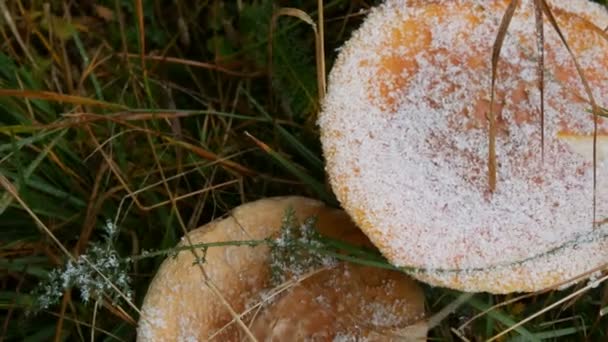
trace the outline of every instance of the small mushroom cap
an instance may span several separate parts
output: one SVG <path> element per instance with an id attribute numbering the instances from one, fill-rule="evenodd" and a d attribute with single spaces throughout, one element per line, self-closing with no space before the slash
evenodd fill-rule
<path id="1" fill-rule="evenodd" d="M 340 337 L 386 340 L 405 334 L 404 330 L 413 324 L 406 336 L 426 339 L 426 329 L 423 322 L 424 310 L 424 298 L 421 290 L 414 281 L 402 273 L 343 263 L 321 270 L 271 300 L 264 300 L 264 296 L 271 292 L 270 248 L 264 244 L 255 247 L 241 246 L 212 247 L 208 249 L 202 266 L 210 281 L 219 291 L 235 312 L 242 313 L 253 305 L 263 302 L 260 306 L 241 318 L 258 340 L 278 341 L 311 338 L 318 340 L 330 340 Z M 205 340 L 230 341 L 242 339 L 246 336 L 218 297 L 209 288 L 192 252 L 185 250 L 164 261 L 150 285 L 143 304 L 138 330 L 138 341 L 158 341 Z M 300 222 L 311 216 L 317 216 L 316 226 L 322 234 L 354 244 L 371 246 L 368 240 L 353 224 L 343 211 L 329 208 L 315 200 L 299 197 L 280 197 L 260 200 L 237 207 L 225 218 L 216 220 L 189 233 L 192 244 L 228 241 L 257 240 L 278 236 L 287 209 L 291 208 Z M 186 245 L 185 238 L 179 246 Z"/>
<path id="2" fill-rule="evenodd" d="M 419 270 L 412 275 L 430 284 L 464 291 L 502 293 L 535 291 L 571 283 L 574 278 L 608 263 L 608 169 L 606 141 L 608 119 L 590 114 L 590 100 L 572 57 L 545 13 L 544 18 L 544 115 L 540 114 L 539 59 L 534 7 L 537 1 L 520 0 L 505 36 L 496 73 L 495 101 L 492 110 L 496 120 L 496 160 L 490 158 L 489 118 L 492 83 L 492 55 L 500 24 L 511 0 L 480 1 L 476 0 L 387 0 L 371 12 L 363 24 L 343 46 L 328 79 L 328 91 L 318 121 L 329 180 L 340 204 L 392 264 Z M 608 108 L 608 19 L 607 8 L 587 0 L 546 0 L 600 108 Z M 496 161 L 496 189 L 490 187 L 489 161 Z M 596 164 L 593 157 L 593 134 L 597 133 Z"/>

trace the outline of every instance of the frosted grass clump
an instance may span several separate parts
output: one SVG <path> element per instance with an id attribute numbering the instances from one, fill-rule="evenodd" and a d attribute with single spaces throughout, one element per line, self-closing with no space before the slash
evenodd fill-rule
<path id="1" fill-rule="evenodd" d="M 130 268 L 130 261 L 121 258 L 115 248 L 113 243 L 118 235 L 119 230 L 113 222 L 107 220 L 104 226 L 104 241 L 100 243 L 92 243 L 85 253 L 74 260 L 69 260 L 62 269 L 55 269 L 50 272 L 46 281 L 39 284 L 35 291 L 37 298 L 35 309 L 40 310 L 46 309 L 53 305 L 57 304 L 64 291 L 73 288 L 78 288 L 82 301 L 86 303 L 99 300 L 106 296 L 115 302 L 119 297 L 115 287 L 124 294 L 129 301 L 132 297 L 132 291 L 130 287 L 130 278 L 127 273 Z"/>
<path id="2" fill-rule="evenodd" d="M 283 282 L 290 278 L 296 278 L 316 268 L 332 265 L 336 263 L 336 259 L 323 254 L 322 251 L 327 249 L 323 241 L 321 236 L 316 229 L 317 217 L 310 217 L 306 219 L 302 223 L 298 222 L 293 209 L 288 208 L 283 218 L 281 230 L 279 236 L 270 242 L 271 252 L 271 262 L 272 278 L 274 283 L 278 284 Z"/>

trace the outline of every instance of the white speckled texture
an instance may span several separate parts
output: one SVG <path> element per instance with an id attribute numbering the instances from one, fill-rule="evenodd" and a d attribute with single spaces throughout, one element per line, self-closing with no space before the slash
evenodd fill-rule
<path id="1" fill-rule="evenodd" d="M 330 75 L 328 93 L 319 120 L 325 157 L 332 186 L 344 208 L 390 261 L 396 265 L 424 269 L 415 275 L 429 283 L 469 291 L 486 291 L 498 293 L 539 290 L 569 279 L 608 262 L 607 225 L 593 228 L 593 164 L 590 156 L 559 135 L 593 136 L 593 121 L 583 88 L 572 61 L 551 25 L 545 19 L 545 98 L 544 161 L 541 156 L 540 93 L 537 87 L 536 60 L 537 56 L 533 1 L 523 0 L 513 19 L 502 50 L 497 83 L 497 143 L 498 179 L 496 192 L 489 195 L 487 183 L 488 133 L 486 114 L 489 107 L 491 76 L 491 50 L 502 15 L 509 1 L 441 0 L 431 1 L 389 0 L 371 13 L 363 25 L 344 46 Z M 585 0 L 549 2 L 591 85 L 597 104 L 608 107 L 608 43 L 592 27 L 608 27 L 608 15 L 604 7 Z M 608 219 L 608 162 L 600 161 L 597 166 L 596 220 Z M 601 120 L 598 133 L 606 136 L 608 124 Z"/>
<path id="2" fill-rule="evenodd" d="M 259 341 L 312 340 L 315 336 L 327 340 L 337 336 L 349 336 L 356 340 L 387 341 L 387 336 L 415 336 L 417 340 L 426 340 L 426 326 L 424 320 L 424 295 L 417 282 L 400 272 L 343 263 L 337 263 L 335 267 L 320 271 L 283 292 L 272 300 L 268 300 L 242 319 Z M 186 250 L 165 259 L 150 285 L 142 306 L 137 341 L 208 341 L 212 335 L 214 341 L 237 341 L 245 339 L 245 334 L 233 322 L 221 334 L 213 335 L 232 320 L 232 316 L 206 284 L 205 279 L 191 252 Z M 276 237 L 280 230 L 283 217 L 287 208 L 291 207 L 300 221 L 312 216 L 318 217 L 317 227 L 321 233 L 353 244 L 371 246 L 366 237 L 358 230 L 344 211 L 327 207 L 318 201 L 301 197 L 277 197 L 252 202 L 235 208 L 228 217 L 214 221 L 189 233 L 192 244 L 228 241 L 255 240 Z M 209 248 L 203 268 L 210 279 L 235 312 L 242 313 L 264 299 L 271 290 L 270 277 L 270 255 L 268 246 L 230 246 Z"/>

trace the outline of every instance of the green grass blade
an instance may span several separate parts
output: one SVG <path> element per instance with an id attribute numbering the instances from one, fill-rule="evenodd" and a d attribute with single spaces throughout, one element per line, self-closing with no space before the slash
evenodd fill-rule
<path id="1" fill-rule="evenodd" d="M 24 183 L 27 183 L 28 180 L 42 162 L 48 155 L 48 154 L 52 149 L 64 136 L 67 132 L 67 130 L 62 130 L 58 135 L 53 138 L 49 144 L 45 146 L 45 147 L 28 166 L 24 171 L 19 173 L 14 185 L 17 191 L 21 188 Z M 8 193 L 4 193 L 0 199 L 0 215 L 2 215 L 6 209 L 13 201 L 13 197 Z M 19 150 L 15 147 L 14 155 L 19 155 Z M 13 140 L 14 144 L 17 142 Z M 16 158 L 19 160 L 21 158 Z"/>
<path id="2" fill-rule="evenodd" d="M 292 134 L 279 124 L 275 124 L 275 126 L 282 137 L 288 141 L 290 145 L 294 147 L 298 153 L 318 171 L 322 171 L 324 167 L 323 162 L 316 154 L 311 151 L 305 146 Z M 247 90 L 241 88 L 241 91 L 261 114 L 270 121 L 273 121 L 273 117 L 255 100 Z"/>
<path id="3" fill-rule="evenodd" d="M 328 203 L 335 205 L 338 201 L 331 194 L 327 192 L 323 184 L 319 182 L 309 175 L 304 172 L 293 163 L 284 157 L 269 146 L 248 134 L 250 138 L 256 142 L 260 147 L 276 161 L 288 171 L 299 179 L 308 186 L 322 199 Z"/>
<path id="4" fill-rule="evenodd" d="M 485 314 L 494 320 L 503 324 L 508 327 L 515 325 L 518 322 L 514 319 L 498 310 L 492 310 Z M 537 342 L 542 341 L 524 327 L 518 327 L 513 330 L 522 336 L 526 341 Z M 467 303 L 471 306 L 480 311 L 484 311 L 489 309 L 491 307 L 489 305 L 476 298 L 471 298 Z"/>

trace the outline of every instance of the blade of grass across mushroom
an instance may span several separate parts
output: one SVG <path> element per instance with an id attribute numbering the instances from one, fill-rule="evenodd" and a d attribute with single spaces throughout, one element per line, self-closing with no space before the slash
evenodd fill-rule
<path id="1" fill-rule="evenodd" d="M 159 256 L 165 256 L 169 255 L 176 254 L 183 251 L 189 251 L 193 249 L 199 249 L 204 251 L 210 248 L 232 246 L 241 246 L 254 247 L 265 244 L 270 244 L 273 242 L 267 238 L 262 240 L 245 240 L 223 241 L 214 242 L 206 243 L 193 244 L 186 246 L 179 246 L 166 249 L 159 250 L 152 252 L 148 252 L 133 256 L 129 257 L 129 260 L 136 261 L 149 258 L 153 258 Z"/>
<path id="2" fill-rule="evenodd" d="M 536 30 L 538 57 L 537 70 L 538 86 L 540 94 L 540 119 L 541 141 L 541 159 L 544 164 L 545 138 L 545 127 L 544 108 L 545 104 L 544 95 L 544 60 L 545 56 L 544 45 L 544 29 L 543 14 L 539 2 L 540 0 L 535 0 L 535 16 Z"/>
<path id="3" fill-rule="evenodd" d="M 338 203 L 335 197 L 331 194 L 327 192 L 324 185 L 309 175 L 304 172 L 297 166 L 293 163 L 274 150 L 266 144 L 247 132 L 244 133 L 259 147 L 268 154 L 276 161 L 288 171 L 290 172 L 304 183 L 314 190 L 320 198 L 330 205 L 337 205 Z"/>
<path id="4" fill-rule="evenodd" d="M 413 268 L 399 267 L 393 265 L 385 261 L 372 260 L 358 257 L 342 253 L 329 249 L 307 245 L 300 246 L 301 247 L 315 252 L 325 256 L 331 257 L 341 261 L 349 262 L 355 264 L 396 271 L 403 272 L 412 271 L 416 271 Z"/>
<path id="5" fill-rule="evenodd" d="M 569 45 L 554 16 L 546 0 L 536 0 L 535 4 L 540 5 L 543 13 L 548 19 L 551 25 L 558 35 L 571 58 L 574 64 L 584 89 L 592 108 L 594 129 L 593 136 L 593 204 L 593 217 L 592 224 L 596 228 L 597 198 L 597 147 L 598 125 L 599 113 L 601 113 L 600 108 L 594 98 L 592 90 L 576 57 Z"/>
<path id="6" fill-rule="evenodd" d="M 324 167 L 323 162 L 320 158 L 303 144 L 294 136 L 287 130 L 279 124 L 275 123 L 275 126 L 282 137 L 288 141 L 290 145 L 294 147 L 299 154 L 306 159 L 309 164 L 314 167 L 315 171 L 319 172 L 323 172 Z M 258 111 L 270 122 L 274 122 L 273 118 L 253 97 L 247 90 L 241 87 L 238 91 L 242 92 Z"/>
<path id="7" fill-rule="evenodd" d="M 519 0 L 511 0 L 501 20 L 496 38 L 493 45 L 491 62 L 492 66 L 491 89 L 490 103 L 488 119 L 489 119 L 488 144 L 489 149 L 488 154 L 488 184 L 490 193 L 494 192 L 496 188 L 497 176 L 496 137 L 496 117 L 494 112 L 495 92 L 497 73 L 497 69 L 500 58 L 500 53 L 510 24 L 516 9 L 519 4 Z"/>
<path id="8" fill-rule="evenodd" d="M 607 118 L 608 118 L 608 109 L 606 108 L 601 108 L 600 107 L 599 112 L 597 115 Z"/>
<path id="9" fill-rule="evenodd" d="M 546 0 L 537 0 L 540 5 L 544 14 L 546 15 L 553 28 L 558 35 L 573 62 L 586 94 L 589 98 L 588 100 L 591 105 L 591 110 L 593 114 L 593 219 L 592 223 L 594 227 L 597 227 L 596 212 L 597 214 L 597 138 L 599 113 L 601 113 L 600 108 L 597 104 L 589 83 L 576 57 L 558 24 Z"/>
<path id="10" fill-rule="evenodd" d="M 320 239 L 322 243 L 326 246 L 335 250 L 346 252 L 350 255 L 376 261 L 384 262 L 388 263 L 384 257 L 377 251 L 369 248 L 353 245 L 349 243 L 339 240 L 327 237 L 321 235 Z"/>

